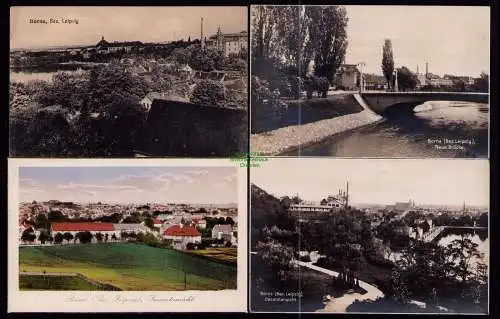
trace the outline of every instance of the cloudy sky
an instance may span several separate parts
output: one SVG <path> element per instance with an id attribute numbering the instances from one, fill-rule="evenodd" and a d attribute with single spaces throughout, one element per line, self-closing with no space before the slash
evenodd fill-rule
<path id="1" fill-rule="evenodd" d="M 304 200 L 319 201 L 330 194 L 336 194 L 339 189 L 344 189 L 349 180 L 349 195 L 353 204 L 391 204 L 411 199 L 420 204 L 453 205 L 461 205 L 465 201 L 468 205 L 487 206 L 489 202 L 489 167 L 488 161 L 478 160 L 427 160 L 397 159 L 393 160 L 375 159 L 342 159 L 320 158 L 302 158 L 298 160 L 291 158 L 275 158 L 263 163 L 259 168 L 252 169 L 250 174 L 251 182 L 276 196 L 293 196 L 297 194 Z"/>
<path id="2" fill-rule="evenodd" d="M 183 7 L 179 6 L 163 7 L 81 7 L 61 6 L 59 7 L 17 7 L 11 8 L 10 17 L 11 35 L 11 48 L 30 48 L 66 45 L 92 45 L 97 43 L 103 35 L 108 41 L 129 41 L 136 40 L 146 42 L 161 42 L 184 38 L 186 41 L 190 35 L 192 40 L 200 37 L 200 18 L 204 17 L 204 33 L 208 36 L 216 33 L 219 24 L 223 32 L 227 33 L 247 30 L 247 7 L 219 7 L 215 6 L 197 7 Z M 30 24 L 29 19 L 44 19 L 49 20 L 50 18 L 59 19 L 77 19 L 79 24 Z"/>
<path id="3" fill-rule="evenodd" d="M 382 50 L 385 37 L 392 40 L 395 62 L 397 66 L 406 66 L 411 70 L 415 72 L 418 64 L 420 72 L 425 72 L 425 63 L 429 62 L 429 72 L 441 75 L 446 73 L 450 74 L 478 76 L 482 71 L 489 71 L 490 39 L 490 12 L 489 7 L 413 6 L 363 6 L 346 6 L 349 19 L 348 28 L 349 45 L 346 56 L 346 63 L 354 64 L 361 62 L 366 63 L 365 70 L 370 73 L 382 74 L 381 68 Z"/>
<path id="4" fill-rule="evenodd" d="M 19 186 L 20 201 L 33 201 L 54 200 L 80 202 L 141 203 L 160 203 L 173 202 L 190 204 L 220 204 L 237 203 L 237 167 L 231 167 L 21 167 L 19 171 L 20 187 Z"/>

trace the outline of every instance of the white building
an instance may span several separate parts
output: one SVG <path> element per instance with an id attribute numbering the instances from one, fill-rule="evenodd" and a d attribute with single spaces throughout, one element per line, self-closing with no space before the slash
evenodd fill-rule
<path id="1" fill-rule="evenodd" d="M 180 250 L 186 249 L 187 244 L 191 243 L 195 244 L 201 242 L 201 235 L 197 229 L 193 227 L 186 226 L 180 225 L 175 225 L 168 228 L 164 231 L 163 236 L 164 239 L 172 240 L 172 247 L 176 249 L 182 249 Z"/>
<path id="2" fill-rule="evenodd" d="M 55 222 L 51 224 L 51 236 L 54 237 L 59 233 L 63 234 L 66 233 L 70 233 L 75 237 L 76 233 L 89 231 L 94 237 L 97 233 L 101 233 L 104 237 L 107 233 L 110 239 L 114 234 L 118 238 L 120 238 L 120 231 L 115 228 L 115 224 L 109 223 L 102 223 L 80 222 Z"/>

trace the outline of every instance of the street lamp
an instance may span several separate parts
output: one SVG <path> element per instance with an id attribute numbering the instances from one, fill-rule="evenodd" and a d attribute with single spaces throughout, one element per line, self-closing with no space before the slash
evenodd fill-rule
<path id="1" fill-rule="evenodd" d="M 366 64 L 363 62 L 361 62 L 356 65 L 359 67 L 360 75 L 360 83 L 359 92 L 362 92 L 364 87 L 363 72 L 363 68 Z"/>

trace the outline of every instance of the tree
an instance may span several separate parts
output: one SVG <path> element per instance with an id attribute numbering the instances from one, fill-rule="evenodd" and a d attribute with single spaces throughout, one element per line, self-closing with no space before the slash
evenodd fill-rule
<path id="1" fill-rule="evenodd" d="M 394 60 L 392 47 L 392 43 L 390 39 L 385 39 L 383 49 L 382 64 L 382 68 L 383 74 L 386 79 L 389 88 L 391 88 L 392 80 L 394 69 Z"/>
<path id="2" fill-rule="evenodd" d="M 193 103 L 202 105 L 223 106 L 225 99 L 224 86 L 219 82 L 214 81 L 210 80 L 201 80 L 196 86 L 193 91 L 191 101 Z"/>
<path id="3" fill-rule="evenodd" d="M 38 239 L 42 244 L 45 244 L 46 241 L 49 241 L 50 235 L 45 231 L 41 231 L 43 232 L 40 232 Z"/>
<path id="4" fill-rule="evenodd" d="M 111 237 L 112 240 L 115 241 L 117 240 L 116 234 L 114 232 Z"/>
<path id="5" fill-rule="evenodd" d="M 347 38 L 347 26 L 348 20 L 346 8 L 342 6 L 306 6 L 304 14 L 305 16 L 305 23 L 301 28 L 301 32 L 307 32 L 307 36 L 303 36 L 306 40 L 304 57 L 314 56 L 315 68 L 315 75 L 321 77 L 326 77 L 328 82 L 332 83 L 336 72 L 344 60 L 345 55 L 348 43 Z M 307 25 L 307 28 L 303 27 Z"/>
<path id="6" fill-rule="evenodd" d="M 63 235 L 63 239 L 67 241 L 69 243 L 74 237 L 71 233 L 67 232 L 66 231 Z"/>
<path id="7" fill-rule="evenodd" d="M 327 205 L 327 203 L 328 203 L 326 199 L 322 199 L 320 203 L 322 205 Z"/>
<path id="8" fill-rule="evenodd" d="M 23 232 L 21 236 L 21 240 L 24 241 L 30 242 L 34 242 L 36 238 L 36 236 L 34 233 L 34 232 L 33 228 L 30 227 L 23 231 Z"/>
<path id="9" fill-rule="evenodd" d="M 300 204 L 303 200 L 298 196 L 294 196 L 293 198 L 292 196 L 291 203 L 294 204 Z"/>
<path id="10" fill-rule="evenodd" d="M 63 239 L 63 234 L 59 233 L 57 233 L 54 237 L 54 243 L 59 244 L 61 244 L 62 243 L 64 238 Z"/>
<path id="11" fill-rule="evenodd" d="M 187 242 L 186 249 L 189 250 L 194 250 L 195 248 L 195 247 L 194 243 L 190 243 L 192 242 L 188 243 Z"/>
<path id="12" fill-rule="evenodd" d="M 50 224 L 48 220 L 46 215 L 42 213 L 39 213 L 35 219 L 35 223 L 34 224 L 35 228 L 40 229 L 48 229 L 50 228 Z"/>
<path id="13" fill-rule="evenodd" d="M 76 239 L 77 237 L 80 242 L 80 243 L 84 244 L 85 243 L 90 243 L 92 240 L 93 235 L 88 231 L 84 231 L 86 232 L 78 232 L 76 235 Z"/>
<path id="14" fill-rule="evenodd" d="M 103 240 L 103 234 L 99 232 L 95 234 L 96 241 L 97 240 L 100 244 Z"/>
<path id="15" fill-rule="evenodd" d="M 57 211 L 50 211 L 48 214 L 47 218 L 50 223 L 55 222 L 65 221 L 69 218 L 62 213 L 63 212 Z"/>
<path id="16" fill-rule="evenodd" d="M 233 224 L 235 224 L 234 220 L 230 217 L 229 216 L 225 218 L 225 224 L 235 225 Z"/>
<path id="17" fill-rule="evenodd" d="M 487 93 L 489 89 L 489 75 L 484 72 L 482 72 L 479 78 L 475 79 L 473 87 L 474 91 Z"/>
<path id="18" fill-rule="evenodd" d="M 104 237 L 104 241 L 107 242 L 108 242 L 109 238 L 109 234 L 107 232 Z"/>
<path id="19" fill-rule="evenodd" d="M 153 218 L 149 217 L 147 217 L 144 221 L 144 223 L 147 227 L 152 228 L 154 228 L 154 222 Z"/>
<path id="20" fill-rule="evenodd" d="M 282 281 L 286 280 L 287 276 L 286 272 L 292 268 L 293 248 L 279 243 L 277 242 L 271 241 L 266 243 L 262 242 L 259 242 L 256 248 L 258 253 L 269 268 L 277 274 Z"/>
<path id="21" fill-rule="evenodd" d="M 413 73 L 406 67 L 402 66 L 404 67 L 398 68 L 397 72 L 398 88 L 404 91 L 409 90 L 414 90 L 418 82 L 418 80 L 417 76 Z"/>
<path id="22" fill-rule="evenodd" d="M 474 271 L 472 263 L 473 258 L 480 258 L 481 255 L 478 249 L 478 244 L 473 242 L 472 240 L 462 235 L 460 239 L 456 239 L 451 242 L 447 247 L 447 253 L 453 258 L 454 262 L 453 272 L 454 276 L 460 278 L 462 282 L 466 282 L 469 277 L 474 274 Z"/>

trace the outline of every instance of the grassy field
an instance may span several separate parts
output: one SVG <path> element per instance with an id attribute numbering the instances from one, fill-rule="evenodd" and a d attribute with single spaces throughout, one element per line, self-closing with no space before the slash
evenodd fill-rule
<path id="1" fill-rule="evenodd" d="M 212 259 L 215 261 L 221 261 L 225 262 L 234 263 L 236 266 L 237 260 L 237 248 L 208 248 L 210 249 L 200 250 L 196 250 L 190 251 L 190 253 L 208 258 L 208 259 Z"/>
<path id="2" fill-rule="evenodd" d="M 28 275 L 20 275 L 19 282 L 19 286 L 20 290 L 47 290 L 48 286 L 52 290 L 88 290 L 86 291 L 95 290 L 108 290 L 106 289 L 98 287 L 81 278 L 74 276 L 50 276 Z"/>
<path id="3" fill-rule="evenodd" d="M 236 289 L 236 267 L 221 264 L 210 260 L 202 259 L 177 251 L 152 247 L 136 244 L 120 243 L 122 244 L 89 244 L 37 247 L 19 247 L 20 272 L 77 272 L 93 280 L 113 285 L 123 290 L 134 291 L 157 291 L 184 290 L 186 281 L 186 289 L 191 290 L 207 290 Z"/>

